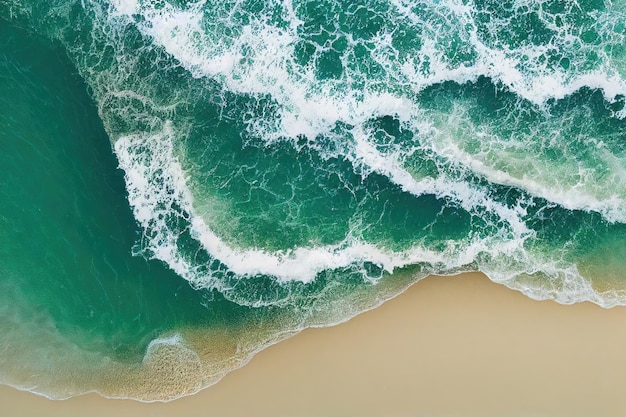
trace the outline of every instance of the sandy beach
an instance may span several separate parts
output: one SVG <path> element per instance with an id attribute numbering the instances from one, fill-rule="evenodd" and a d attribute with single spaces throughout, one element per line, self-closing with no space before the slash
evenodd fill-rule
<path id="1" fill-rule="evenodd" d="M 128 400 L 110 400 L 91 394 L 63 401 L 53 401 L 7 387 L 0 388 L 0 414 L 4 416 L 125 417 L 215 416 L 224 417 L 303 417 L 307 416 L 368 417 L 570 416 L 625 416 L 626 412 L 624 397 L 626 366 L 626 307 L 606 310 L 591 304 L 565 306 L 549 301 L 538 302 L 490 281 L 481 274 L 465 274 L 455 277 L 429 277 L 380 307 L 333 328 L 311 329 L 261 352 L 248 365 L 227 375 L 220 383 L 193 396 L 167 403 L 146 404 Z"/>

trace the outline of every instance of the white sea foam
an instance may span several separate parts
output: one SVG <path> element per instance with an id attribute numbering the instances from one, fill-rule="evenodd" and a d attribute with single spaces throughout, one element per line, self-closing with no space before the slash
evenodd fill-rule
<path id="1" fill-rule="evenodd" d="M 526 43 L 513 48 L 498 40 L 487 40 L 481 33 L 474 16 L 478 9 L 474 3 L 456 0 L 438 3 L 439 13 L 455 25 L 443 30 L 460 30 L 476 56 L 474 62 L 451 68 L 443 57 L 441 45 L 437 45 L 438 30 L 428 34 L 423 48 L 418 55 L 427 56 L 434 68 L 426 78 L 421 80 L 406 62 L 403 68 L 411 81 L 416 80 L 419 87 L 448 80 L 461 83 L 473 80 L 482 75 L 501 82 L 518 95 L 531 102 L 541 106 L 551 99 L 562 99 L 584 87 L 602 90 L 607 100 L 612 101 L 626 94 L 626 84 L 619 70 L 620 65 L 607 56 L 602 47 L 590 46 L 581 41 L 576 32 L 577 28 L 568 25 L 558 26 L 548 20 L 557 18 L 541 8 L 541 2 L 532 1 L 514 4 L 514 8 L 526 8 L 526 12 L 535 11 L 546 27 L 556 33 L 547 44 Z M 559 67 L 548 67 L 545 57 L 548 53 L 557 49 L 565 53 L 574 66 L 586 60 L 585 51 L 597 53 L 602 61 L 597 68 L 577 71 L 567 71 Z M 624 41 L 623 34 L 613 33 L 610 26 L 620 19 L 625 19 L 624 12 L 613 9 L 609 3 L 605 12 L 595 15 L 601 31 L 611 31 L 613 44 L 618 45 Z M 421 22 L 423 18 L 413 11 L 414 1 L 390 0 L 400 14 L 412 22 Z M 502 16 L 493 16 L 488 28 L 496 34 L 501 27 L 507 27 L 511 22 Z M 575 1 L 568 4 L 570 9 L 578 7 Z"/>
<path id="2" fill-rule="evenodd" d="M 129 15 L 141 13 L 147 20 L 138 26 L 177 59 L 196 77 L 207 76 L 221 78 L 231 90 L 242 93 L 270 94 L 288 109 L 301 110 L 303 106 L 289 106 L 296 103 L 323 104 L 335 93 L 335 100 L 350 97 L 350 91 L 331 81 L 318 82 L 311 67 L 300 67 L 293 60 L 295 43 L 300 39 L 297 29 L 303 23 L 294 12 L 292 2 L 286 1 L 272 6 L 284 8 L 285 19 L 289 22 L 287 29 L 280 29 L 266 22 L 262 15 L 246 26 L 237 27 L 228 14 L 217 18 L 216 26 L 233 26 L 237 34 L 227 39 L 208 33 L 204 25 L 206 1 L 195 2 L 183 9 L 168 4 L 158 8 L 152 3 L 139 4 L 134 0 L 115 0 L 113 16 Z M 483 75 L 499 80 L 523 97 L 540 105 L 550 98 L 562 98 L 584 86 L 603 89 L 608 99 L 612 99 L 626 91 L 624 82 L 617 71 L 608 64 L 604 68 L 572 76 L 560 69 L 549 69 L 535 62 L 552 46 L 522 46 L 515 50 L 497 49 L 489 46 L 481 40 L 473 17 L 474 7 L 453 0 L 435 7 L 437 12 L 458 23 L 459 27 L 470 28 L 464 36 L 478 56 L 475 62 L 451 67 L 442 56 L 442 45 L 437 43 L 438 32 L 425 33 L 422 48 L 413 55 L 417 61 L 407 59 L 399 66 L 390 61 L 398 55 L 391 45 L 390 34 L 382 33 L 373 40 L 372 56 L 390 72 L 389 77 L 405 81 L 418 89 L 446 80 L 465 82 Z M 400 15 L 407 19 L 406 24 L 430 26 L 419 16 L 411 12 L 411 2 L 393 1 Z M 414 70 L 427 59 L 431 68 L 426 74 Z M 333 118 L 344 114 L 338 106 L 334 105 L 328 109 L 334 110 Z M 568 43 L 571 33 L 560 33 L 563 44 Z M 439 30 L 457 30 L 454 26 Z M 343 83 L 349 82 L 352 77 L 348 75 Z"/>
<path id="3" fill-rule="evenodd" d="M 313 66 L 300 66 L 294 62 L 294 46 L 300 39 L 298 29 L 302 24 L 290 1 L 272 5 L 282 8 L 287 27 L 279 28 L 269 23 L 262 13 L 246 25 L 236 26 L 224 8 L 221 16 L 209 16 L 205 0 L 181 8 L 167 3 L 162 7 L 130 0 L 114 0 L 113 16 L 129 16 L 140 13 L 146 20 L 137 26 L 173 56 L 196 77 L 209 77 L 221 80 L 228 89 L 237 93 L 269 95 L 279 104 L 277 123 L 251 123 L 255 134 L 267 141 L 304 135 L 313 142 L 318 135 L 328 133 L 338 121 L 358 126 L 370 119 L 384 115 L 393 115 L 406 122 L 425 116 L 411 99 L 400 94 L 369 89 L 377 84 L 365 74 L 356 74 L 346 66 L 341 80 L 317 80 Z M 421 49 L 399 60 L 398 53 L 393 47 L 390 34 L 380 33 L 373 38 L 372 59 L 386 69 L 384 83 L 410 86 L 415 94 L 427 87 L 445 81 L 462 83 L 486 76 L 499 81 L 521 97 L 541 107 L 550 99 L 561 99 L 584 87 L 602 90 L 607 100 L 614 101 L 619 95 L 626 95 L 626 85 L 611 59 L 604 57 L 598 68 L 579 72 L 568 72 L 561 68 L 547 67 L 542 57 L 552 49 L 559 47 L 569 52 L 573 34 L 565 28 L 556 28 L 557 38 L 552 45 L 522 45 L 512 49 L 490 45 L 480 36 L 474 16 L 475 6 L 452 0 L 434 6 L 436 12 L 457 26 L 424 31 Z M 590 184 L 570 184 L 559 189 L 549 185 L 543 172 L 521 178 L 501 170 L 497 170 L 466 154 L 452 152 L 451 145 L 444 154 L 496 183 L 516 186 L 568 208 L 597 211 L 612 221 L 625 218 L 622 200 L 617 195 L 600 197 L 589 190 Z M 444 56 L 438 30 L 465 31 L 461 34 L 476 56 L 471 62 L 452 66 Z M 412 12 L 413 2 L 394 0 L 393 4 L 406 25 L 427 25 L 422 17 Z M 232 27 L 234 35 L 224 38 L 211 33 L 205 26 L 209 23 L 219 28 Z M 351 81 L 365 77 L 362 89 L 352 89 Z M 426 72 L 419 70 L 427 60 L 430 69 Z M 612 20 L 602 15 L 598 21 Z"/>
<path id="4" fill-rule="evenodd" d="M 317 81 L 312 67 L 297 65 L 294 60 L 294 46 L 300 39 L 297 29 L 304 23 L 298 18 L 290 1 L 278 2 L 273 7 L 282 8 L 287 27 L 280 28 L 270 24 L 262 14 L 253 19 L 249 25 L 238 26 L 225 11 L 223 17 L 208 16 L 206 1 L 202 0 L 182 8 L 167 3 L 160 8 L 151 2 L 139 3 L 135 0 L 113 0 L 114 16 L 140 14 L 146 19 L 138 27 L 161 45 L 196 77 L 210 76 L 223 80 L 229 89 L 238 93 L 269 94 L 293 116 L 302 113 L 303 105 L 316 106 L 335 120 L 351 120 L 349 115 L 339 103 L 362 95 L 363 91 L 351 91 L 350 82 L 357 75 L 344 68 L 347 74 L 342 80 Z M 613 101 L 620 95 L 626 95 L 626 83 L 610 58 L 601 54 L 603 61 L 599 68 L 574 73 L 546 66 L 543 57 L 550 50 L 557 48 L 570 52 L 570 44 L 579 44 L 580 40 L 565 28 L 559 28 L 553 44 L 540 45 L 524 44 L 514 49 L 491 46 L 481 37 L 473 14 L 477 8 L 470 3 L 451 0 L 433 7 L 436 13 L 459 27 L 444 27 L 424 32 L 421 49 L 406 57 L 399 65 L 391 61 L 399 57 L 391 45 L 391 33 L 379 33 L 373 40 L 372 55 L 388 72 L 386 81 L 404 81 L 417 90 L 444 81 L 468 82 L 482 75 L 498 80 L 520 96 L 540 106 L 550 99 L 561 99 L 584 87 L 602 90 L 608 100 Z M 459 32 L 476 55 L 474 61 L 452 66 L 444 57 L 437 38 L 442 35 L 438 30 Z M 411 11 L 412 2 L 393 0 L 399 15 L 387 17 L 407 18 L 405 24 L 430 27 L 429 23 Z M 231 27 L 236 34 L 226 39 L 210 32 L 205 25 L 207 20 L 220 28 Z M 428 72 L 414 71 L 427 59 L 431 68 Z M 593 48 L 583 44 L 582 49 Z"/>
<path id="5" fill-rule="evenodd" d="M 167 125 L 163 133 L 157 136 L 140 135 L 121 137 L 115 144 L 116 152 L 125 174 L 130 203 L 137 219 L 145 230 L 155 235 L 143 237 L 150 241 L 150 248 L 156 258 L 165 262 L 182 276 L 191 281 L 213 287 L 219 284 L 211 277 L 194 274 L 194 267 L 182 257 L 176 245 L 177 234 L 167 226 L 167 217 L 184 215 L 172 209 L 176 204 L 192 216 L 190 222 L 193 234 L 203 245 L 208 252 L 234 272 L 241 275 L 269 274 L 281 280 L 293 280 L 310 281 L 322 270 L 349 266 L 353 263 L 367 260 L 375 263 L 390 271 L 397 267 L 430 259 L 443 262 L 442 254 L 432 253 L 394 255 L 378 249 L 371 245 L 349 240 L 336 245 L 313 248 L 298 248 L 292 251 L 270 253 L 261 249 L 244 250 L 231 248 L 211 230 L 199 216 L 193 216 L 192 199 L 180 167 L 173 154 L 171 125 Z"/>
<path id="6" fill-rule="evenodd" d="M 521 224 L 517 225 L 521 230 L 503 231 L 507 236 L 500 235 L 461 242 L 449 242 L 446 249 L 436 251 L 417 245 L 409 250 L 396 253 L 380 249 L 351 237 L 340 244 L 318 247 L 304 247 L 284 252 L 271 252 L 253 249 L 232 248 L 210 230 L 201 218 L 193 215 L 193 209 L 188 194 L 183 176 L 171 146 L 172 127 L 168 124 L 159 137 L 138 135 L 120 138 L 114 145 L 125 172 L 130 201 L 138 220 L 146 230 L 153 256 L 165 262 L 180 275 L 196 286 L 227 290 L 219 278 L 208 273 L 198 273 L 198 266 L 189 261 L 176 246 L 176 232 L 169 229 L 165 220 L 168 216 L 181 214 L 172 212 L 174 206 L 181 206 L 191 214 L 190 222 L 195 236 L 211 254 L 243 279 L 258 274 L 272 275 L 284 282 L 292 280 L 310 281 L 322 270 L 343 267 L 366 261 L 379 265 L 389 272 L 407 265 L 425 263 L 433 266 L 433 272 L 445 273 L 449 271 L 467 269 L 469 265 L 474 265 L 485 272 L 494 280 L 538 299 L 555 299 L 560 302 L 567 303 L 590 300 L 606 307 L 625 303 L 626 295 L 618 292 L 598 293 L 591 285 L 571 264 L 544 259 L 526 250 L 524 244 L 530 232 Z M 524 281 L 519 276 L 542 274 L 541 283 Z M 399 172 L 389 176 L 407 179 L 407 187 L 415 187 L 399 167 L 391 167 Z M 458 196 L 466 192 L 475 193 L 474 199 L 483 199 L 487 197 L 471 190 L 461 189 L 450 195 Z M 513 209 L 506 215 L 515 220 L 520 213 Z M 496 205 L 490 208 L 497 211 L 505 209 Z"/>
<path id="7" fill-rule="evenodd" d="M 199 270 L 177 247 L 178 232 L 169 229 L 166 220 L 171 215 L 182 217 L 190 224 L 193 235 L 211 255 L 243 278 L 265 273 L 281 281 L 312 281 L 320 271 L 371 262 L 388 271 L 411 264 L 426 263 L 439 266 L 441 272 L 478 264 L 482 269 L 489 270 L 496 263 L 483 263 L 480 259 L 511 259 L 522 267 L 488 271 L 492 278 L 537 298 L 555 298 L 563 302 L 588 299 L 600 303 L 613 303 L 592 289 L 588 281 L 568 265 L 551 268 L 526 252 L 524 243 L 532 234 L 521 219 L 525 212 L 522 205 L 509 207 L 490 199 L 487 191 L 446 175 L 416 179 L 402 166 L 403 153 L 382 154 L 371 142 L 364 126 L 369 119 L 392 114 L 404 122 L 413 122 L 423 115 L 407 93 L 381 91 L 374 80 L 366 80 L 363 89 L 352 89 L 353 73 L 347 67 L 339 80 L 318 80 L 313 65 L 299 66 L 294 61 L 294 47 L 299 39 L 298 30 L 302 23 L 290 2 L 283 2 L 283 19 L 289 23 L 280 29 L 262 15 L 252 18 L 250 23 L 233 29 L 231 37 L 220 37 L 220 31 L 207 30 L 207 25 L 229 25 L 229 15 L 212 21 L 206 14 L 207 2 L 199 1 L 182 8 L 166 3 L 158 8 L 151 2 L 113 0 L 111 19 L 130 19 L 134 13 L 144 17 L 137 27 L 174 57 L 195 77 L 208 77 L 218 80 L 231 92 L 270 96 L 278 105 L 278 122 L 257 126 L 255 134 L 267 141 L 304 135 L 314 144 L 316 137 L 329 131 L 340 121 L 353 126 L 354 146 L 344 146 L 346 158 L 365 172 L 381 173 L 413 195 L 432 194 L 450 199 L 471 213 L 492 212 L 507 225 L 498 236 L 449 243 L 446 250 L 433 251 L 416 244 L 412 249 L 395 253 L 362 241 L 356 236 L 346 236 L 345 240 L 334 245 L 295 248 L 291 250 L 272 252 L 259 248 L 248 249 L 231 247 L 211 230 L 202 218 L 194 212 L 192 195 L 187 186 L 183 171 L 174 154 L 175 133 L 169 124 L 163 132 L 152 136 L 140 134 L 122 136 L 115 144 L 116 153 L 125 172 L 130 202 L 144 230 L 153 256 L 164 261 L 179 274 L 198 286 L 218 288 L 222 285 L 217 277 Z M 476 57 L 473 62 L 451 65 L 443 55 L 436 37 L 424 37 L 421 50 L 396 62 L 391 62 L 389 34 L 381 33 L 373 38 L 372 58 L 388 71 L 382 84 L 390 82 L 409 87 L 410 93 L 418 93 L 428 86 L 444 81 L 467 82 L 486 76 L 498 81 L 524 99 L 543 107 L 548 100 L 562 98 L 584 87 L 601 89 L 608 101 L 626 93 L 624 80 L 608 60 L 596 69 L 572 75 L 562 70 L 533 65 L 542 46 L 534 51 L 523 46 L 515 50 L 498 49 L 481 41 L 471 16 L 472 8 L 454 1 L 444 4 L 459 22 L 470 28 L 466 34 Z M 494 182 L 518 186 L 538 195 L 556 196 L 563 205 L 573 201 L 582 202 L 580 208 L 598 211 L 608 217 L 621 215 L 618 202 L 576 199 L 582 194 L 555 193 L 538 182 L 518 179 L 470 159 L 462 153 L 453 154 L 441 149 L 442 153 Z M 540 270 L 553 285 L 553 292 L 540 285 L 525 287 L 518 280 L 506 278 L 501 271 L 511 271 L 511 277 Z M 414 21 L 420 17 L 403 12 L 410 9 L 408 2 L 395 1 L 396 8 Z M 430 72 L 416 70 L 425 59 L 429 60 Z M 356 41 L 348 36 L 352 48 Z M 524 56 L 530 62 L 521 65 Z"/>
<path id="8" fill-rule="evenodd" d="M 570 210 L 581 210 L 598 212 L 610 222 L 626 222 L 626 201 L 623 197 L 626 193 L 624 170 L 621 166 L 613 166 L 613 173 L 614 177 L 602 180 L 596 179 L 594 173 L 587 169 L 576 165 L 563 167 L 555 165 L 540 164 L 535 157 L 529 156 L 526 165 L 530 168 L 520 176 L 514 175 L 504 170 L 498 169 L 485 162 L 483 154 L 476 156 L 462 150 L 451 140 L 447 140 L 434 148 L 436 153 L 467 167 L 473 172 L 482 176 L 492 183 L 517 187 L 524 190 L 532 195 L 541 197 Z M 572 170 L 569 178 L 564 174 L 554 182 L 545 180 L 547 176 L 557 177 L 559 170 Z M 615 158 L 609 154 L 607 158 Z"/>
<path id="9" fill-rule="evenodd" d="M 197 353 L 188 347 L 187 347 L 183 338 L 180 334 L 177 333 L 169 336 L 165 336 L 153 339 L 148 345 L 142 362 L 146 364 L 158 358 L 159 352 L 165 349 L 175 352 L 175 355 L 182 360 L 189 362 L 196 362 L 200 368 L 201 366 L 201 361 Z"/>
<path id="10" fill-rule="evenodd" d="M 356 128 L 352 131 L 357 143 L 354 155 L 354 164 L 363 164 L 367 169 L 384 175 L 394 183 L 400 185 L 402 189 L 416 196 L 431 194 L 440 198 L 449 197 L 458 203 L 462 208 L 471 213 L 475 212 L 479 208 L 483 208 L 496 214 L 510 225 L 514 240 L 518 239 L 523 240 L 532 234 L 521 219 L 525 212 L 521 206 L 510 208 L 494 201 L 487 195 L 487 191 L 475 187 L 464 181 L 451 179 L 443 171 L 437 178 L 429 177 L 417 180 L 405 169 L 399 159 L 400 155 L 383 155 L 369 142 L 367 133 Z"/>
<path id="11" fill-rule="evenodd" d="M 590 281 L 582 276 L 576 265 L 556 259 L 550 259 L 538 253 L 517 252 L 515 257 L 490 258 L 487 262 L 477 262 L 479 270 L 487 275 L 492 281 L 505 285 L 510 288 L 521 292 L 531 298 L 538 300 L 553 300 L 563 304 L 571 304 L 583 302 L 592 302 L 606 308 L 626 305 L 626 289 L 609 289 L 602 291 L 597 290 Z"/>
<path id="12" fill-rule="evenodd" d="M 473 262 L 477 254 L 486 251 L 495 255 L 519 250 L 530 232 L 521 224 L 515 224 L 514 234 L 506 239 L 502 236 L 467 242 L 450 242 L 447 251 L 436 251 L 417 246 L 409 250 L 396 253 L 376 247 L 353 236 L 349 236 L 339 244 L 315 247 L 301 247 L 286 251 L 269 252 L 262 249 L 246 249 L 230 247 L 208 227 L 202 218 L 194 214 L 193 199 L 189 191 L 181 168 L 173 152 L 172 137 L 174 133 L 171 124 L 166 124 L 164 131 L 157 135 L 138 135 L 122 137 L 115 142 L 115 149 L 126 179 L 129 200 L 138 221 L 146 232 L 144 237 L 154 257 L 165 262 L 180 275 L 197 284 L 209 287 L 220 287 L 214 276 L 198 274 L 194 265 L 184 258 L 176 243 L 180 231 L 172 230 L 166 221 L 173 217 L 185 217 L 191 226 L 192 234 L 214 258 L 218 259 L 232 271 L 243 276 L 253 276 L 259 274 L 271 275 L 282 281 L 298 280 L 305 282 L 313 280 L 318 273 L 324 270 L 346 267 L 364 262 L 371 262 L 390 272 L 397 268 L 413 264 L 424 263 L 443 265 L 448 269 L 454 269 Z M 420 184 L 408 178 L 400 168 L 392 167 L 390 177 L 402 177 L 406 187 L 417 195 L 436 192 L 441 194 L 439 187 L 458 187 L 447 191 L 449 195 L 463 198 L 463 193 L 469 193 L 468 199 L 481 199 L 480 204 L 496 207 L 483 195 L 479 196 L 464 184 L 424 183 L 425 189 L 419 190 Z M 497 207 L 496 211 L 506 211 L 506 207 Z M 515 214 L 507 213 L 514 220 Z"/>

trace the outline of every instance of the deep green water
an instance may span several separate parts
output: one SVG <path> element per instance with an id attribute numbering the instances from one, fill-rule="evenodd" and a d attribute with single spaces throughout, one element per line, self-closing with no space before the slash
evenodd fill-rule
<path id="1" fill-rule="evenodd" d="M 2 381 L 57 398 L 95 389 L 106 395 L 166 399 L 197 390 L 243 362 L 258 349 L 304 327 L 334 324 L 375 305 L 426 275 L 481 270 L 494 280 L 536 298 L 567 302 L 592 301 L 606 307 L 626 304 L 626 6 L 620 1 L 377 1 L 362 3 L 330 1 L 180 1 L 90 0 L 0 1 L 0 351 Z M 173 355 L 189 351 L 207 373 L 164 394 L 136 381 L 159 377 L 150 366 L 154 346 L 175 346 Z M 178 360 L 155 354 L 160 364 Z M 234 352 L 215 355 L 225 344 Z"/>

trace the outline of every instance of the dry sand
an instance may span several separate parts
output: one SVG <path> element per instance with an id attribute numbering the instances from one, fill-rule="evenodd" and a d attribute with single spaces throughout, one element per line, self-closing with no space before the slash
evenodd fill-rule
<path id="1" fill-rule="evenodd" d="M 550 301 L 538 302 L 489 281 L 481 274 L 465 274 L 457 277 L 433 277 L 423 280 L 395 299 L 346 323 L 331 328 L 307 330 L 258 354 L 248 365 L 226 376 L 220 383 L 193 396 L 167 403 L 144 404 L 126 400 L 108 400 L 92 394 L 63 401 L 53 401 L 6 387 L 0 388 L 0 416 L 73 417 L 183 417 L 187 416 L 244 417 L 335 417 L 528 416 L 574 416 L 597 417 L 626 416 L 626 307 L 606 310 L 590 304 L 563 306 Z"/>

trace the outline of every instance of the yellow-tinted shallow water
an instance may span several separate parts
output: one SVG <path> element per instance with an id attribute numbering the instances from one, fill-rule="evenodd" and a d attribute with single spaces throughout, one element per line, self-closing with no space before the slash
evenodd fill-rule
<path id="1" fill-rule="evenodd" d="M 220 383 L 195 395 L 167 403 L 142 403 L 126 400 L 108 400 L 92 394 L 63 401 L 53 401 L 6 387 L 0 388 L 0 414 L 8 416 L 94 416 L 139 417 L 168 416 L 270 417 L 339 416 L 343 417 L 448 416 L 626 416 L 626 405 L 623 401 L 626 345 L 626 308 L 603 309 L 591 304 L 564 306 L 549 301 L 537 302 L 488 280 L 480 274 L 464 274 L 456 277 L 427 278 L 382 306 L 335 327 L 309 330 L 260 352 L 248 365 L 227 375 Z"/>

